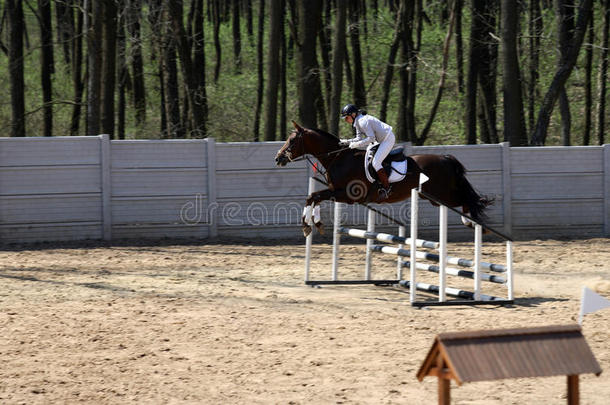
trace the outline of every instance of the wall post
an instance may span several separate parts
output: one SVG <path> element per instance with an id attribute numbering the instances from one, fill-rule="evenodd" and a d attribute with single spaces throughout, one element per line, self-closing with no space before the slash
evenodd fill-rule
<path id="1" fill-rule="evenodd" d="M 207 160 L 206 158 L 208 180 L 207 183 L 207 195 L 208 207 L 207 211 L 208 215 L 208 221 L 209 237 L 214 238 L 218 236 L 218 215 L 217 196 L 216 192 L 217 188 L 216 179 L 216 143 L 214 138 L 208 137 L 206 140 Z"/>
<path id="2" fill-rule="evenodd" d="M 604 167 L 603 180 L 604 178 L 604 202 L 603 200 L 604 207 L 603 211 L 604 215 L 604 234 L 606 237 L 610 236 L 610 144 L 606 143 L 608 144 L 603 145 L 602 148 Z"/>
<path id="3" fill-rule="evenodd" d="M 100 141 L 100 161 L 101 183 L 101 199 L 102 219 L 101 223 L 102 229 L 102 236 L 103 240 L 112 240 L 112 209 L 111 170 L 111 148 L 109 134 L 103 134 L 99 135 Z"/>
<path id="4" fill-rule="evenodd" d="M 501 142 L 502 152 L 502 191 L 503 195 L 502 197 L 503 211 L 504 233 L 513 237 L 512 228 L 512 203 L 511 180 L 511 159 L 510 142 Z"/>

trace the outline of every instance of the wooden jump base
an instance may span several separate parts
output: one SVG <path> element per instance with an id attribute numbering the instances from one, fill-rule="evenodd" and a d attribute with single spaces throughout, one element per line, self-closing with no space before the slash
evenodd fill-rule
<path id="1" fill-rule="evenodd" d="M 426 194 L 426 198 L 439 204 L 440 217 L 439 232 L 439 242 L 417 239 L 418 223 L 418 209 L 419 191 L 413 188 L 411 198 L 411 237 L 407 238 L 404 225 L 399 227 L 399 236 L 375 232 L 375 211 L 368 209 L 367 230 L 344 227 L 340 224 L 342 203 L 334 203 L 333 251 L 332 280 L 309 281 L 312 234 L 307 237 L 306 246 L 305 281 L 306 285 L 398 285 L 410 289 L 410 305 L 417 307 L 447 305 L 507 305 L 513 303 L 512 252 L 512 239 L 490 228 L 493 233 L 507 240 L 506 265 L 494 264 L 481 261 L 482 227 L 466 215 L 475 225 L 475 252 L 473 260 L 447 256 L 447 208 L 433 197 Z M 366 254 L 364 280 L 338 280 L 339 247 L 341 234 L 359 238 L 366 239 Z M 371 278 L 372 266 L 372 255 L 374 251 L 397 256 L 396 280 L 376 280 Z M 481 281 L 507 285 L 509 298 L 501 298 L 481 293 Z M 458 276 L 474 280 L 474 291 L 467 291 L 446 286 L 446 275 Z M 439 274 L 439 286 L 416 281 L 416 270 L 423 270 Z M 438 294 L 439 301 L 416 301 L 416 291 L 424 291 Z M 410 280 L 403 280 L 402 268 L 410 268 Z M 481 269 L 507 274 L 504 277 L 483 273 Z M 306 209 L 306 220 L 312 225 L 311 206 Z M 439 265 L 418 263 L 418 259 L 434 261 Z M 376 245 L 372 241 L 398 244 L 398 246 Z M 418 248 L 437 249 L 438 254 L 418 250 Z M 447 264 L 463 267 L 471 270 L 447 267 Z M 310 194 L 314 188 L 314 181 L 310 178 Z M 448 301 L 445 296 L 451 296 L 460 299 Z M 410 261 L 403 261 L 403 257 L 409 257 Z M 409 245 L 410 249 L 404 249 L 404 245 Z M 461 215 L 459 211 L 449 208 Z"/>

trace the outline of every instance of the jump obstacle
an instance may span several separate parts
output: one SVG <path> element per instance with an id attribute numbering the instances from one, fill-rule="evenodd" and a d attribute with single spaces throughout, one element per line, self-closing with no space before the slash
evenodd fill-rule
<path id="1" fill-rule="evenodd" d="M 368 284 L 380 286 L 395 285 L 408 288 L 410 292 L 410 304 L 415 307 L 453 305 L 506 305 L 514 303 L 513 291 L 512 252 L 512 239 L 488 226 L 484 226 L 488 230 L 506 240 L 506 265 L 488 263 L 481 260 L 483 226 L 469 217 L 450 207 L 445 206 L 438 200 L 422 191 L 421 187 L 412 189 L 411 202 L 410 237 L 405 237 L 406 227 L 400 224 L 398 231 L 399 235 L 375 232 L 376 214 L 374 210 L 367 208 L 367 230 L 344 227 L 340 225 L 343 203 L 334 202 L 333 245 L 332 274 L 330 280 L 309 280 L 313 232 L 306 237 L 305 274 L 305 284 L 310 286 L 327 285 L 363 285 Z M 474 260 L 458 258 L 447 255 L 448 208 L 471 221 L 474 225 Z M 356 280 L 340 280 L 338 276 L 341 234 L 366 240 L 366 250 L 364 279 Z M 439 242 L 417 239 L 418 231 L 419 194 L 439 205 Z M 372 256 L 375 252 L 397 256 L 396 279 L 372 279 Z M 481 293 L 481 281 L 507 285 L 507 299 Z M 447 286 L 446 279 L 447 275 L 473 279 L 473 291 L 467 291 Z M 438 273 L 439 280 L 438 285 L 417 282 L 417 270 Z M 417 290 L 438 294 L 438 301 L 423 300 L 417 302 Z M 312 206 L 307 206 L 305 212 L 306 221 L 313 226 Z M 403 268 L 410 268 L 410 280 L 403 280 Z M 314 178 L 309 179 L 309 193 L 313 193 L 315 185 Z M 505 276 L 493 275 L 481 270 L 505 274 Z M 417 249 L 435 249 L 437 254 Z M 432 261 L 439 264 L 422 263 L 418 260 Z M 456 297 L 460 300 L 447 300 L 447 296 Z M 463 268 L 448 267 L 447 264 Z M 383 243 L 374 245 L 374 241 Z M 405 249 L 405 245 L 409 245 L 409 249 Z M 402 259 L 408 257 L 408 262 Z"/>

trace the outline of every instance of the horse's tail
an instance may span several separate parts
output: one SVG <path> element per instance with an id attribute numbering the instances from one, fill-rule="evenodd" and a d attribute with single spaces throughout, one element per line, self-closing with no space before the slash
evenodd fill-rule
<path id="1" fill-rule="evenodd" d="M 450 163 L 456 177 L 456 190 L 460 198 L 462 205 L 467 207 L 470 214 L 474 220 L 481 223 L 485 223 L 488 218 L 484 211 L 485 211 L 486 207 L 494 203 L 494 199 L 484 195 L 479 194 L 473 187 L 466 177 L 466 168 L 452 155 L 445 155 L 445 157 Z"/>

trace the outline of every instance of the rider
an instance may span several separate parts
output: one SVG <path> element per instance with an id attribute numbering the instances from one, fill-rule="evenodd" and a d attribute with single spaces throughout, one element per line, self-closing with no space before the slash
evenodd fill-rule
<path id="1" fill-rule="evenodd" d="M 342 145 L 348 145 L 352 149 L 364 149 L 370 144 L 376 141 L 380 144 L 373 158 L 372 165 L 383 187 L 379 191 L 383 198 L 388 198 L 390 191 L 390 187 L 388 177 L 385 171 L 382 167 L 382 163 L 392 149 L 395 143 L 395 136 L 392 131 L 392 127 L 376 118 L 368 114 L 363 110 L 352 104 L 346 104 L 341 111 L 341 118 L 353 126 L 356 130 L 356 137 L 352 139 L 340 141 Z"/>

